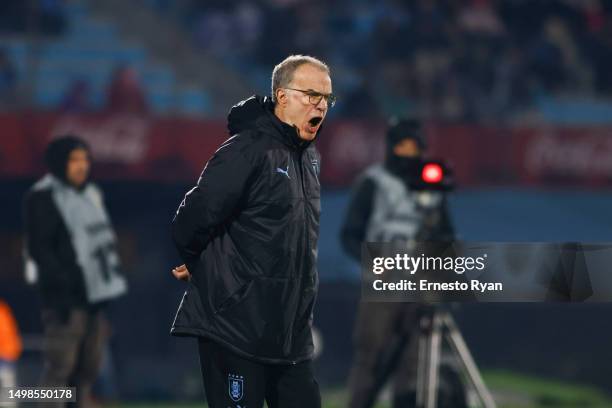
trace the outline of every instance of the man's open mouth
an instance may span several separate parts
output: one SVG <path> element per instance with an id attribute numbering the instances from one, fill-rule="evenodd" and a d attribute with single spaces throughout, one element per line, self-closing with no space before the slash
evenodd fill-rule
<path id="1" fill-rule="evenodd" d="M 313 117 L 307 122 L 311 125 L 309 126 L 315 127 L 321 122 L 323 118 L 321 117 Z"/>

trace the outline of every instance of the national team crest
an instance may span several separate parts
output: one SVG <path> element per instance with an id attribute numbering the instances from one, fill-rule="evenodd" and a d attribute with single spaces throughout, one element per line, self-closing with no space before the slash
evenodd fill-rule
<path id="1" fill-rule="evenodd" d="M 240 401 L 243 397 L 244 389 L 244 380 L 243 376 L 234 375 L 229 373 L 228 377 L 229 389 L 229 395 L 232 400 L 236 402 Z"/>
<path id="2" fill-rule="evenodd" d="M 312 166 L 314 170 L 317 175 L 318 176 L 320 172 L 319 163 L 319 161 L 315 159 L 314 158 L 311 162 Z"/>

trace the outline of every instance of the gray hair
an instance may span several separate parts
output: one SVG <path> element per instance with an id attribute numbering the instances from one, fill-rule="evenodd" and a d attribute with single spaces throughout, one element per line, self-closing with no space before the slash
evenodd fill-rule
<path id="1" fill-rule="evenodd" d="M 316 58 L 304 55 L 291 55 L 274 67 L 272 74 L 271 88 L 272 92 L 272 101 L 276 102 L 276 89 L 287 87 L 293 79 L 294 72 L 301 66 L 305 64 L 311 64 L 325 72 L 329 75 L 330 71 L 329 67 L 323 62 Z"/>

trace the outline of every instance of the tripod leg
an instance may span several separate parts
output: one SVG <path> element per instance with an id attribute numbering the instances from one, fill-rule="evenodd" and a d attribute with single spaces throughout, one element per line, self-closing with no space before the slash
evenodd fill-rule
<path id="1" fill-rule="evenodd" d="M 436 408 L 437 404 L 437 394 L 439 375 L 439 369 L 441 349 L 442 323 L 440 315 L 436 313 L 433 316 L 431 337 L 430 340 L 430 352 L 429 365 L 427 369 L 426 388 L 427 393 L 426 395 L 425 408 Z"/>
<path id="2" fill-rule="evenodd" d="M 437 392 L 441 346 L 442 326 L 440 317 L 436 312 L 428 316 L 423 318 L 421 322 L 421 333 L 419 337 L 419 351 L 417 377 L 417 407 L 422 408 L 435 408 L 437 404 Z"/>
<path id="3" fill-rule="evenodd" d="M 490 393 L 485 384 L 479 371 L 459 330 L 450 314 L 446 313 L 441 318 L 443 323 L 447 329 L 447 339 L 458 359 L 461 363 L 470 381 L 474 387 L 482 404 L 486 408 L 496 408 L 496 405 Z"/>
<path id="4" fill-rule="evenodd" d="M 418 341 L 418 359 L 416 385 L 416 406 L 420 408 L 424 407 L 426 391 L 425 386 L 425 380 L 427 377 L 427 370 L 430 351 L 428 351 L 430 334 L 430 328 L 425 328 L 422 320 Z"/>

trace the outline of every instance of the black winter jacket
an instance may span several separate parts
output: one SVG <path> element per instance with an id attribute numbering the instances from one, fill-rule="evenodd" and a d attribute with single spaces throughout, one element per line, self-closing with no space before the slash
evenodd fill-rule
<path id="1" fill-rule="evenodd" d="M 37 264 L 39 284 L 44 308 L 57 310 L 63 318 L 72 307 L 86 307 L 88 304 L 82 270 L 77 262 L 76 255 L 69 232 L 56 205 L 53 201 L 51 190 L 30 190 L 24 199 L 25 232 L 28 252 Z"/>
<path id="2" fill-rule="evenodd" d="M 316 265 L 320 215 L 319 156 L 313 144 L 300 139 L 295 128 L 280 121 L 274 114 L 271 99 L 254 96 L 233 106 L 228 117 L 228 127 L 231 137 L 224 142 L 207 163 L 195 187 L 188 192 L 179 207 L 173 222 L 173 239 L 192 276 L 170 331 L 174 335 L 207 337 L 246 357 L 269 363 L 295 363 L 312 357 L 313 349 L 311 327 L 318 282 Z"/>

